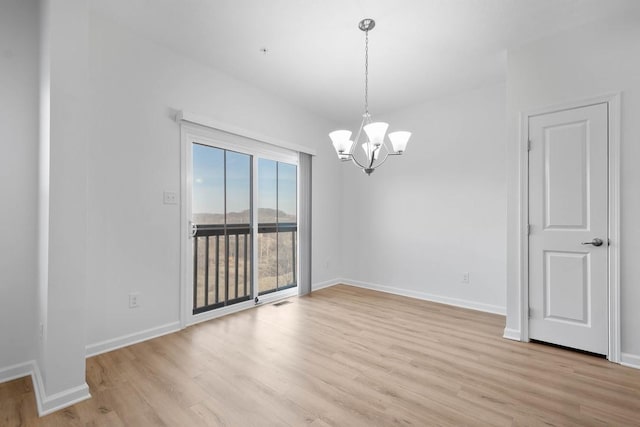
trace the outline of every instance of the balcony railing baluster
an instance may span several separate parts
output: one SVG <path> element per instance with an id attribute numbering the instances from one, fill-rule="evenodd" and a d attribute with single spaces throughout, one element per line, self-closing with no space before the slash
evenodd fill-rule
<path id="1" fill-rule="evenodd" d="M 225 269 L 224 273 L 225 279 L 225 290 L 224 288 L 225 301 L 229 301 L 229 239 L 230 241 L 228 233 L 225 236 Z"/>
<path id="2" fill-rule="evenodd" d="M 209 305 L 209 301 L 208 297 L 209 291 L 209 236 L 205 236 L 205 254 L 204 289 L 204 304 L 205 306 Z"/>
<path id="3" fill-rule="evenodd" d="M 234 262 L 235 282 L 235 298 L 239 298 L 239 264 L 238 260 L 239 256 L 239 235 L 235 235 L 234 239 L 235 241 L 235 258 Z"/>
<path id="4" fill-rule="evenodd" d="M 296 261 L 297 243 L 296 239 L 297 237 L 297 233 L 296 231 L 292 231 L 292 253 L 293 273 L 293 283 L 297 283 L 296 270 Z"/>
<path id="5" fill-rule="evenodd" d="M 215 299 L 215 303 L 218 304 L 219 302 L 219 239 L 220 235 L 216 235 L 215 238 Z"/>
<path id="6" fill-rule="evenodd" d="M 247 289 L 248 281 L 247 268 L 248 262 L 248 257 L 247 259 L 248 251 L 248 244 L 247 246 L 248 238 L 248 234 L 244 234 L 244 259 L 245 261 L 243 266 L 244 268 L 243 274 L 244 288 L 244 296 L 248 295 L 248 287 Z"/>
<path id="7" fill-rule="evenodd" d="M 193 264 L 194 262 L 193 269 L 193 281 L 194 285 L 193 298 L 193 307 L 195 308 L 199 305 L 197 304 L 198 292 L 198 253 L 198 245 L 199 239 L 195 236 L 193 240 L 194 244 L 193 251 L 194 257 Z"/>

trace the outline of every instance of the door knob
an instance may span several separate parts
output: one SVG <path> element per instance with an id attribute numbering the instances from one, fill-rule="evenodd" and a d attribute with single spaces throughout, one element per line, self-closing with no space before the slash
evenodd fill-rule
<path id="1" fill-rule="evenodd" d="M 590 242 L 583 242 L 580 244 L 585 245 L 592 245 L 597 247 L 602 245 L 603 244 L 603 240 L 599 238 L 595 238 Z"/>

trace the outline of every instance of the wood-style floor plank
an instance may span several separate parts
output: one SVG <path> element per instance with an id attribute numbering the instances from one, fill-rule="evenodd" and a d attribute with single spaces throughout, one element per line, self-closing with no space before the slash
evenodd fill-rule
<path id="1" fill-rule="evenodd" d="M 228 426 L 429 426 L 433 425 L 542 426 L 640 426 L 640 372 L 592 356 L 534 343 L 518 343 L 501 338 L 505 317 L 341 285 L 318 291 L 280 306 L 267 305 L 196 325 L 183 331 L 87 359 L 87 380 L 94 398 L 45 417 L 38 419 L 31 381 L 27 377 L 0 385 L 0 426 Z"/>

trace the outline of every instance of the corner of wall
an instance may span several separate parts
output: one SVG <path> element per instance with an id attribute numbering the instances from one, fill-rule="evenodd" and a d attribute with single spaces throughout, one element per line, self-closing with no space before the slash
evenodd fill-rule
<path id="1" fill-rule="evenodd" d="M 329 280 L 312 284 L 312 291 L 316 291 L 322 289 L 334 286 L 343 283 L 342 279 L 337 278 L 335 279 Z"/>
<path id="2" fill-rule="evenodd" d="M 512 340 L 517 341 L 521 341 L 521 331 L 516 329 L 506 328 L 505 327 L 503 335 L 503 338 Z"/>
<path id="3" fill-rule="evenodd" d="M 90 398 L 89 388 L 86 382 L 81 385 L 50 395 L 47 395 L 40 369 L 36 362 L 31 362 L 32 366 L 31 376 L 37 405 L 38 413 L 40 417 L 44 416 L 80 402 Z"/>

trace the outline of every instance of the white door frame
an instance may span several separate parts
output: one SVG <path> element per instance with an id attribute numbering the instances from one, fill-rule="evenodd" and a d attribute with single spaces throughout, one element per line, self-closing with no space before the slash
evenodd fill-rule
<path id="1" fill-rule="evenodd" d="M 181 145 L 181 210 L 180 243 L 181 247 L 180 288 L 180 323 L 182 330 L 188 326 L 222 316 L 250 308 L 255 307 L 256 303 L 251 300 L 220 308 L 195 315 L 192 314 L 192 261 L 189 257 L 190 253 L 188 246 L 191 240 L 187 238 L 190 232 L 188 224 L 190 219 L 191 203 L 189 190 L 191 186 L 191 141 L 198 140 L 225 149 L 252 155 L 252 171 L 259 157 L 298 165 L 298 155 L 292 150 L 299 147 L 305 152 L 314 152 L 305 147 L 287 143 L 255 134 L 246 130 L 183 112 L 179 112 L 175 119 L 180 123 Z M 298 295 L 300 287 L 296 287 L 260 296 L 260 304 L 265 304 L 293 296 Z M 211 132 L 225 132 L 234 142 L 217 139 Z M 257 189 L 257 174 L 253 173 L 252 187 Z M 256 279 L 253 284 L 254 297 L 258 295 L 258 285 Z M 257 260 L 257 245 L 252 245 L 253 259 Z M 253 277 L 257 278 L 257 263 L 252 263 Z M 254 209 L 254 224 L 257 224 L 257 209 Z M 296 257 L 299 272 L 299 252 Z M 299 218 L 299 206 L 297 214 Z"/>
<path id="2" fill-rule="evenodd" d="M 529 247 L 528 230 L 529 196 L 528 192 L 529 182 L 528 147 L 529 117 L 602 103 L 608 104 L 608 237 L 610 241 L 608 248 L 608 352 L 607 359 L 620 364 L 620 199 L 620 92 L 596 97 L 541 108 L 520 113 L 519 158 L 520 167 L 519 208 L 519 231 L 518 235 L 520 254 L 517 267 L 518 271 L 520 297 L 519 302 L 521 341 L 529 342 L 529 320 L 528 316 L 529 298 Z"/>

